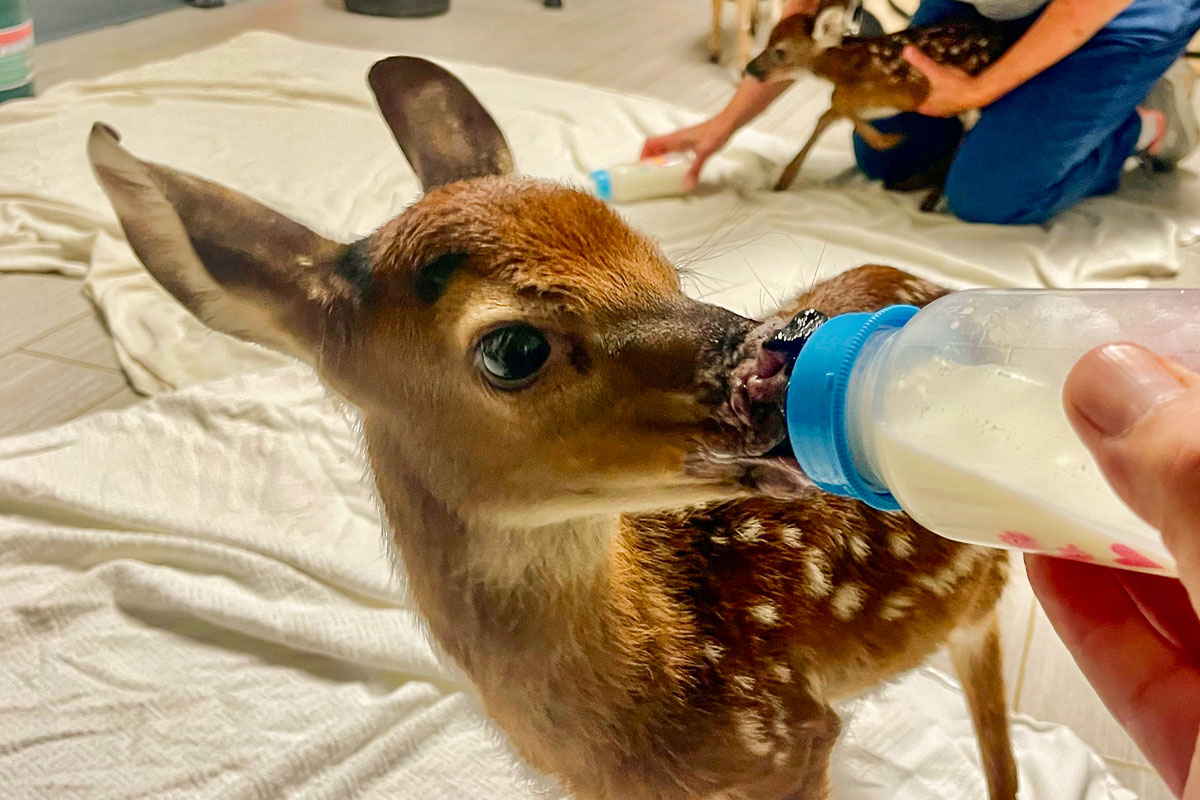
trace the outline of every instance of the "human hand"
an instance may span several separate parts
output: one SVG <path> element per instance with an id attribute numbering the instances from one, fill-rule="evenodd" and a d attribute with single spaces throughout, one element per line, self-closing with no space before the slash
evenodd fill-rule
<path id="1" fill-rule="evenodd" d="M 1036 556 L 1026 557 L 1030 581 L 1052 624 L 1107 707 L 1132 737 L 1174 793 L 1200 799 L 1200 752 L 1197 748 L 1197 732 L 1200 728 L 1200 471 L 1200 375 L 1135 345 L 1112 345 L 1092 351 L 1074 367 L 1063 392 L 1068 417 L 1118 495 L 1159 532 L 1178 564 L 1179 580 Z"/>
<path id="2" fill-rule="evenodd" d="M 695 159 L 685 179 L 685 186 L 690 191 L 697 185 L 700 171 L 707 160 L 725 144 L 732 135 L 733 131 L 719 116 L 689 128 L 682 129 L 673 133 L 651 138 L 645 142 L 641 155 L 642 159 L 651 158 L 674 152 L 690 151 L 695 154 Z"/>
<path id="3" fill-rule="evenodd" d="M 928 116 L 949 117 L 988 105 L 995 98 L 989 97 L 981 80 L 960 69 L 939 64 L 913 45 L 907 45 L 901 53 L 906 61 L 924 75 L 929 84 L 929 93 L 917 112 Z"/>

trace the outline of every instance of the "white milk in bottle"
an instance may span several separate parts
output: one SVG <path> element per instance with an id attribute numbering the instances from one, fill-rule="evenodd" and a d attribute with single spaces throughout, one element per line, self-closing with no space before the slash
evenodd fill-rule
<path id="1" fill-rule="evenodd" d="M 590 176 L 596 195 L 606 201 L 622 203 L 660 197 L 678 196 L 686 194 L 685 178 L 695 159 L 690 153 L 673 153 L 628 164 L 620 165 L 592 172 Z"/>

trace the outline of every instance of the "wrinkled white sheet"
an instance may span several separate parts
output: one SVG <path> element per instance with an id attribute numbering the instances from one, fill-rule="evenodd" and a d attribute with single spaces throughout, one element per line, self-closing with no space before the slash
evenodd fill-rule
<path id="1" fill-rule="evenodd" d="M 119 228 L 86 163 L 83 143 L 94 120 L 104 120 L 119 129 L 132 152 L 240 189 L 337 239 L 348 240 L 368 233 L 417 197 L 418 185 L 377 112 L 364 80 L 368 67 L 380 54 L 302 43 L 272 34 L 251 32 L 218 47 L 89 82 L 56 86 L 36 101 L 0 106 L 0 271 L 40 269 L 86 276 L 86 285 L 116 338 L 119 358 L 137 390 L 151 393 L 253 367 L 284 363 L 277 357 L 208 332 L 175 304 L 165 302 L 121 238 Z M 793 192 L 764 192 L 798 144 L 748 131 L 739 135 L 706 175 L 713 188 L 703 195 L 622 206 L 625 216 L 661 240 L 666 252 L 687 268 L 689 291 L 753 315 L 813 281 L 819 263 L 825 276 L 868 261 L 900 266 L 955 288 L 971 286 L 1104 285 L 1170 279 L 1197 260 L 1197 248 L 1186 246 L 1200 229 L 1200 183 L 1189 173 L 1152 179 L 1134 175 L 1119 195 L 1083 203 L 1045 227 L 978 226 L 915 210 L 917 199 L 854 182 L 841 188 L 813 183 L 851 165 L 847 136 L 830 132 Z M 644 137 L 694 120 L 696 116 L 662 103 L 492 68 L 452 66 L 492 112 L 510 140 L 519 169 L 528 174 L 581 183 L 589 170 L 634 158 Z M 815 80 L 791 91 L 825 92 Z"/>
<path id="2" fill-rule="evenodd" d="M 482 718 L 466 686 L 435 656 L 393 572 L 354 433 L 353 415 L 331 400 L 303 366 L 242 373 L 170 393 L 124 411 L 99 414 L 50 430 L 0 442 L 0 798 L 66 800 L 313 798 L 376 800 L 519 800 L 562 797 L 552 786 L 533 781 Z M 976 800 L 986 795 L 962 695 L 939 673 L 923 669 L 844 709 L 848 726 L 834 756 L 836 797 L 849 800 Z M 1064 728 L 1016 718 L 1013 731 L 1025 800 L 1132 800 L 1076 735 Z"/>
<path id="3" fill-rule="evenodd" d="M 349 414 L 328 399 L 309 371 L 279 356 L 205 330 L 150 281 L 131 254 L 83 158 L 84 137 L 97 118 L 117 126 L 134 152 L 239 188 L 344 241 L 366 233 L 417 196 L 416 183 L 374 109 L 363 79 L 374 54 L 300 43 L 276 35 L 247 34 L 219 47 L 87 83 L 59 86 L 35 101 L 0 106 L 0 270 L 47 270 L 82 276 L 115 338 L 121 362 L 137 389 L 162 396 L 131 410 L 96 415 L 52 430 L 0 442 L 0 798 L 396 798 L 410 800 L 555 797 L 555 790 L 529 777 L 479 715 L 464 683 L 434 656 L 393 572 Z M 1170 278 L 1186 263 L 1192 221 L 1146 203 L 1147 186 L 1085 204 L 1047 228 L 991 229 L 915 212 L 914 201 L 870 187 L 800 188 L 783 196 L 761 191 L 796 145 L 748 132 L 716 163 L 710 178 L 724 188 L 699 197 L 651 202 L 623 209 L 687 268 L 689 290 L 752 314 L 811 281 L 823 255 L 823 275 L 866 260 L 896 264 L 951 285 L 1074 285 Z M 839 798 L 957 800 L 984 796 L 972 734 L 959 691 L 926 669 L 851 705 L 834 764 Z M 501 122 L 523 172 L 578 182 L 587 170 L 631 157 L 643 135 L 693 119 L 663 104 L 487 68 L 454 67 Z M 1127 800 L 1098 758 L 1068 730 L 1018 718 L 1013 729 L 1026 800 Z M 813 175 L 832 175 L 848 164 L 844 146 L 819 150 Z M 1191 191 L 1185 177 L 1171 191 Z"/>

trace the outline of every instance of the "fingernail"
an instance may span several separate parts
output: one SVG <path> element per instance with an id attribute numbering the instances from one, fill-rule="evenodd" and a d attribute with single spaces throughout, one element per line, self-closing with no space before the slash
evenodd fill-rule
<path id="1" fill-rule="evenodd" d="M 1127 431 L 1155 406 L 1183 392 L 1185 387 L 1151 353 L 1135 345 L 1117 344 L 1094 350 L 1083 358 L 1071 373 L 1067 386 L 1070 402 L 1096 430 L 1107 436 L 1119 436 Z"/>

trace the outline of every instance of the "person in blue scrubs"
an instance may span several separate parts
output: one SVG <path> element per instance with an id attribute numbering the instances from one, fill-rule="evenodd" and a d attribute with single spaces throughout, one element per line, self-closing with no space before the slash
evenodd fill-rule
<path id="1" fill-rule="evenodd" d="M 876 152 L 855 136 L 854 148 L 859 167 L 868 176 L 895 187 L 953 155 L 944 188 L 949 211 L 966 221 L 1007 224 L 1040 223 L 1082 199 L 1115 191 L 1126 161 L 1134 155 L 1158 171 L 1170 169 L 1195 147 L 1200 135 L 1191 102 L 1192 72 L 1180 59 L 1200 25 L 1200 0 L 923 0 L 912 19 L 913 26 L 986 18 L 1005 26 L 1016 40 L 1004 55 L 976 77 L 936 64 L 911 46 L 904 57 L 929 79 L 932 91 L 918 113 L 906 113 L 872 122 L 880 131 L 906 134 L 898 147 Z M 724 110 L 700 125 L 646 140 L 643 157 L 690 149 L 697 156 L 690 178 L 693 186 L 704 162 L 740 128 L 764 110 L 788 84 L 763 84 L 747 77 Z M 959 114 L 978 108 L 979 122 L 964 136 Z M 791 0 L 785 13 L 806 12 L 815 0 Z"/>

